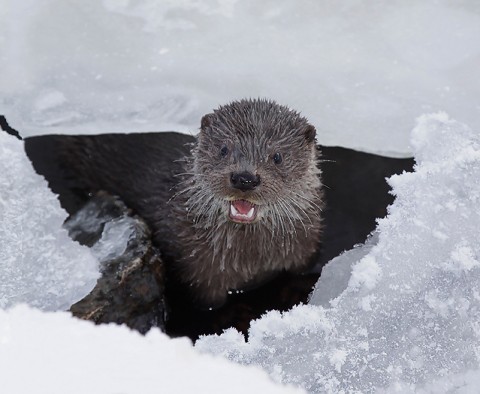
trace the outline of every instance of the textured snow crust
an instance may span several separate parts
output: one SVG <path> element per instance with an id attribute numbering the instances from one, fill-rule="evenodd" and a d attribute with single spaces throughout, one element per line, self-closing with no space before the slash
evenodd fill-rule
<path id="1" fill-rule="evenodd" d="M 206 336 L 195 345 L 202 351 L 220 354 L 239 363 L 260 365 L 279 381 L 297 384 L 312 392 L 411 392 L 434 393 L 452 392 L 469 393 L 478 392 L 480 348 L 480 185 L 480 133 L 450 119 L 443 113 L 421 116 L 411 136 L 417 162 L 415 172 L 402 174 L 388 179 L 396 198 L 385 219 L 380 220 L 377 229 L 378 242 L 368 242 L 366 254 L 357 249 L 338 266 L 339 280 L 333 284 L 321 279 L 316 288 L 310 305 L 300 306 L 287 313 L 271 312 L 251 325 L 248 343 L 233 328 L 220 336 Z M 327 268 L 333 278 L 338 260 L 334 259 Z M 343 292 L 337 294 L 331 289 L 343 282 Z M 323 291 L 335 297 L 328 302 L 321 295 Z"/>
<path id="2" fill-rule="evenodd" d="M 0 179 L 0 308 L 4 308 L 20 303 L 25 303 L 38 308 L 51 311 L 68 309 L 72 304 L 81 299 L 93 289 L 99 276 L 97 260 L 93 257 L 89 249 L 71 240 L 66 230 L 61 227 L 68 214 L 60 206 L 58 199 L 49 189 L 45 180 L 36 174 L 24 151 L 22 142 L 0 130 L 0 160 L 1 164 Z"/>
<path id="3" fill-rule="evenodd" d="M 198 354 L 187 339 L 172 340 L 158 330 L 152 330 L 144 337 L 124 326 L 110 325 L 96 326 L 92 323 L 78 320 L 63 312 L 47 313 L 21 306 L 6 311 L 0 310 L 0 362 L 2 393 L 15 394 L 33 393 L 38 394 L 96 394 L 119 393 L 126 394 L 191 393 L 244 393 L 248 392 L 301 394 L 301 389 L 277 385 L 259 368 L 239 366 L 222 359 Z"/>

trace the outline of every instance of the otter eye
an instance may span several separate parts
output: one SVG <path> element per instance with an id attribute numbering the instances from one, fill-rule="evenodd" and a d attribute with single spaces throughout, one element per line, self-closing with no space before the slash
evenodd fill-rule
<path id="1" fill-rule="evenodd" d="M 226 157 L 229 152 L 229 150 L 227 146 L 223 146 L 220 151 L 221 158 L 222 157 Z"/>
<path id="2" fill-rule="evenodd" d="M 279 164 L 281 163 L 283 159 L 282 160 L 282 155 L 278 152 L 273 155 L 273 162 L 278 165 Z"/>

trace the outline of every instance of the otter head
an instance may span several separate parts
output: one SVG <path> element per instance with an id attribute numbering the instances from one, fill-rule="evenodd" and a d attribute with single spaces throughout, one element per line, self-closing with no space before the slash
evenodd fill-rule
<path id="1" fill-rule="evenodd" d="M 269 100 L 241 100 L 221 107 L 202 118 L 198 142 L 194 152 L 193 172 L 203 187 L 190 198 L 192 209 L 214 221 L 219 219 L 247 225 L 267 220 L 273 223 L 281 221 L 283 225 L 287 216 L 291 222 L 312 208 L 314 192 L 320 185 L 316 163 L 315 128 L 296 112 Z"/>

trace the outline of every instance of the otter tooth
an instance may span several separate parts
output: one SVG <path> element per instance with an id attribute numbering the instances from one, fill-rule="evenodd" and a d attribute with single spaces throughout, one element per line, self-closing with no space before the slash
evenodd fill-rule
<path id="1" fill-rule="evenodd" d="M 246 216 L 249 218 L 253 217 L 254 211 L 254 207 L 252 207 L 249 211 Z"/>
<path id="2" fill-rule="evenodd" d="M 237 210 L 236 209 L 233 204 L 230 204 L 230 208 L 232 216 L 237 216 L 239 214 Z"/>

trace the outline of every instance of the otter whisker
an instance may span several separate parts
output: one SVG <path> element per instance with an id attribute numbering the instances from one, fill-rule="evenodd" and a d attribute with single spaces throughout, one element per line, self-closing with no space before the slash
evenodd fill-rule
<path id="1" fill-rule="evenodd" d="M 290 212 L 282 199 L 279 199 L 277 202 L 278 206 L 282 208 L 283 211 L 285 216 L 289 221 L 294 233 L 296 233 L 296 228 L 290 214 Z"/>
<path id="2" fill-rule="evenodd" d="M 302 215 L 301 215 L 292 208 L 295 206 L 303 212 L 304 216 L 308 217 L 308 216 L 304 210 L 297 204 L 295 202 L 293 199 L 287 198 L 289 199 L 285 199 L 286 203 L 290 205 L 291 211 L 295 211 L 295 216 L 296 221 L 300 222 L 303 228 L 305 233 L 307 232 L 306 228 Z"/>
<path id="3" fill-rule="evenodd" d="M 283 219 L 282 220 L 282 216 L 280 216 L 277 210 L 278 209 L 272 209 L 270 210 L 271 214 L 272 222 L 274 230 L 278 227 L 281 232 L 281 234 L 283 237 L 286 233 L 286 231 Z"/>
<path id="4" fill-rule="evenodd" d="M 303 218 L 308 218 L 311 224 L 312 222 L 312 221 L 308 214 L 306 212 L 295 200 L 291 199 L 288 200 L 291 206 L 295 206 L 298 209 L 304 214 L 302 215 L 297 215 L 299 216 L 298 220 L 299 220 L 303 227 L 305 232 L 307 232 L 304 222 Z"/>
<path id="5" fill-rule="evenodd" d="M 169 203 L 176 198 L 181 195 L 188 192 L 189 190 L 190 189 L 187 188 L 183 189 L 179 191 L 174 194 L 168 199 L 167 203 Z"/>
<path id="6" fill-rule="evenodd" d="M 291 204 L 297 207 L 303 213 L 303 217 L 308 218 L 308 219 L 311 225 L 312 223 L 312 216 L 315 217 L 319 217 L 320 213 L 316 210 L 314 210 L 312 204 L 308 202 L 308 206 L 304 208 L 294 199 L 290 199 Z M 310 211 L 309 212 L 308 214 L 306 210 Z"/>
<path id="7" fill-rule="evenodd" d="M 207 176 L 206 174 L 197 174 L 193 172 L 182 172 L 184 173 L 179 173 L 174 175 L 178 177 L 188 175 L 200 178 L 204 177 L 208 177 Z"/>
<path id="8" fill-rule="evenodd" d="M 322 208 L 317 204 L 315 203 L 310 199 L 301 194 L 297 193 L 292 191 L 293 194 L 298 197 L 301 198 L 306 201 L 314 207 L 321 211 L 322 212 L 323 212 Z"/>

